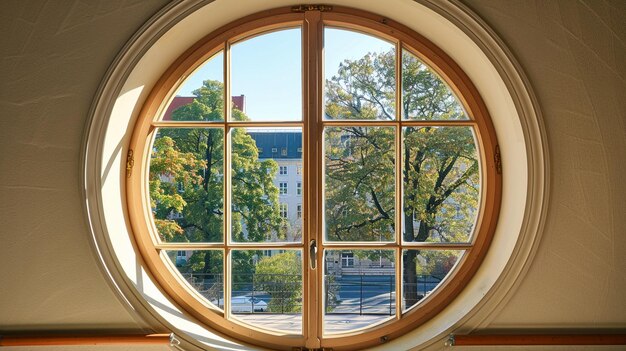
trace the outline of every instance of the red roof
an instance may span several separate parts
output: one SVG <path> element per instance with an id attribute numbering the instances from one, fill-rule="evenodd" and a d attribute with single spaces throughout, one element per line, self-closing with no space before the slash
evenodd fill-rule
<path id="1" fill-rule="evenodd" d="M 167 121 L 171 120 L 172 113 L 177 109 L 181 107 L 189 104 L 193 102 L 195 98 L 196 97 L 188 97 L 176 96 L 172 101 L 168 107 L 162 119 Z"/>
<path id="2" fill-rule="evenodd" d="M 181 107 L 189 104 L 194 101 L 195 97 L 176 96 L 171 102 L 164 114 L 163 119 L 165 121 L 170 121 L 172 117 L 172 113 L 177 109 Z M 244 94 L 239 96 L 232 96 L 233 107 L 245 113 L 245 98 Z"/>
<path id="3" fill-rule="evenodd" d="M 245 113 L 245 95 L 241 95 L 239 96 L 232 96 L 233 109 L 234 108 Z"/>

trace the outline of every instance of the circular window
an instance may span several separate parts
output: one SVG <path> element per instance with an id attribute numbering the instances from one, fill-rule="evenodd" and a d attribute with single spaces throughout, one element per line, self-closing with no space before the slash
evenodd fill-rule
<path id="1" fill-rule="evenodd" d="M 127 203 L 135 239 L 151 274 L 178 305 L 210 328 L 244 341 L 276 349 L 309 348 L 357 349 L 386 342 L 429 320 L 459 294 L 480 265 L 491 240 L 499 211 L 501 182 L 498 145 L 487 110 L 472 83 L 456 63 L 432 43 L 406 27 L 376 15 L 350 9 L 325 6 L 301 6 L 267 11 L 241 19 L 217 30 L 186 51 L 163 75 L 142 109 L 130 143 L 134 162 L 127 166 Z"/>
<path id="2" fill-rule="evenodd" d="M 178 305 L 211 328 L 244 341 L 278 349 L 295 347 L 353 349 L 388 341 L 425 322 L 456 297 L 477 269 L 490 242 L 499 209 L 500 183 L 497 144 L 488 113 L 476 89 L 454 62 L 430 42 L 400 24 L 370 14 L 342 8 L 304 6 L 268 11 L 239 20 L 214 32 L 188 50 L 162 77 L 142 110 L 131 141 L 135 166 L 129 164 L 127 186 L 128 208 L 138 247 L 154 277 Z"/>

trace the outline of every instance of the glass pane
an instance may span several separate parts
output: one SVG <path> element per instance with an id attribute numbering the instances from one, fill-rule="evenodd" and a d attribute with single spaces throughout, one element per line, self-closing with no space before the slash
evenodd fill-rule
<path id="1" fill-rule="evenodd" d="M 403 132 L 403 223 L 403 238 L 405 242 L 468 242 L 471 238 L 480 203 L 480 170 L 474 135 L 471 127 L 404 127 Z"/>
<path id="2" fill-rule="evenodd" d="M 302 333 L 302 256 L 300 250 L 233 250 L 232 258 L 231 312 L 238 319 L 258 327 L 296 334 Z"/>
<path id="3" fill-rule="evenodd" d="M 395 45 L 391 43 L 369 35 L 349 30 L 330 28 L 324 28 L 324 76 L 325 82 L 324 97 L 325 119 L 374 120 L 395 120 L 395 54 Z"/>
<path id="4" fill-rule="evenodd" d="M 297 28 L 280 30 L 250 38 L 232 45 L 231 50 L 231 91 L 233 95 L 238 96 L 243 100 L 241 106 L 234 106 L 232 120 L 270 121 L 295 121 L 302 120 L 302 86 L 301 29 Z"/>
<path id="5" fill-rule="evenodd" d="M 175 96 L 168 106 L 164 114 L 161 119 L 165 121 L 223 121 L 224 117 L 223 72 L 223 54 L 221 51 L 213 56 L 191 74 L 184 82 L 176 92 Z"/>
<path id="6" fill-rule="evenodd" d="M 426 120 L 469 120 L 462 106 L 448 86 L 439 76 L 419 60 L 416 56 L 405 50 L 402 51 L 402 89 L 403 119 Z"/>
<path id="7" fill-rule="evenodd" d="M 394 241 L 395 185 L 395 144 L 394 127 L 358 127 L 330 127 L 324 129 L 325 166 L 324 171 L 325 231 L 327 241 Z"/>
<path id="8" fill-rule="evenodd" d="M 223 165 L 224 133 L 222 129 L 214 128 L 158 128 L 150 157 L 149 190 L 154 221 L 161 241 L 171 242 L 223 242 Z"/>
<path id="9" fill-rule="evenodd" d="M 395 259 L 393 250 L 325 250 L 324 281 L 324 297 L 325 301 L 324 334 L 343 333 L 380 323 L 395 316 Z"/>
<path id="10" fill-rule="evenodd" d="M 223 310 L 223 299 L 224 295 L 223 284 L 223 277 L 224 267 L 223 252 L 219 250 L 196 251 L 195 250 L 178 250 L 166 251 L 167 256 L 176 268 L 179 273 L 190 286 L 202 296 L 216 306 Z"/>
<path id="11" fill-rule="evenodd" d="M 403 289 L 402 310 L 405 311 L 417 304 L 426 297 L 440 285 L 462 256 L 465 251 L 457 250 L 403 250 Z"/>
<path id="12" fill-rule="evenodd" d="M 302 128 L 282 128 L 278 129 L 256 128 L 233 128 L 231 132 L 232 152 L 231 160 L 232 172 L 232 240 L 236 242 L 302 242 L 302 218 L 298 216 L 297 205 L 302 203 L 302 195 L 298 193 L 298 184 L 302 182 L 302 174 L 298 174 L 297 168 L 302 165 Z"/>

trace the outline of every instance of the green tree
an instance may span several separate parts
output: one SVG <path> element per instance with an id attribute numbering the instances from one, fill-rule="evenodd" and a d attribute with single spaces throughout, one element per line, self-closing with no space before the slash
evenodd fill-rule
<path id="1" fill-rule="evenodd" d="M 256 283 L 255 289 L 257 288 L 270 294 L 271 299 L 268 305 L 268 311 L 278 313 L 290 313 L 302 311 L 302 267 L 301 258 L 297 256 L 294 251 L 285 251 L 287 252 L 261 258 L 256 267 L 255 279 Z"/>
<path id="2" fill-rule="evenodd" d="M 224 133 L 222 128 L 208 128 L 160 128 L 155 141 L 151 157 L 150 178 L 150 193 L 156 225 L 162 240 L 181 242 L 219 242 L 223 241 L 224 215 Z M 279 216 L 278 191 L 273 182 L 278 167 L 274 160 L 259 161 L 256 143 L 244 128 L 233 128 L 230 133 L 232 152 L 230 156 L 232 189 L 231 194 L 232 212 L 231 225 L 232 239 L 236 241 L 264 241 L 284 235 L 284 220 Z M 200 88 L 194 91 L 195 98 L 193 102 L 174 111 L 171 118 L 175 121 L 224 121 L 223 83 L 207 79 Z M 203 273 L 214 273 L 215 267 L 221 267 L 222 263 L 216 252 L 206 251 L 202 256 L 203 265 L 198 265 L 198 257 L 192 257 L 184 270 L 202 266 Z M 247 116 L 234 108 L 232 115 L 235 120 L 247 120 Z M 194 255 L 201 254 L 197 250 Z"/>
<path id="3" fill-rule="evenodd" d="M 476 214 L 479 195 L 479 167 L 473 133 L 469 127 L 405 127 L 402 132 L 403 228 L 403 240 L 413 242 L 439 241 L 444 242 L 468 241 Z M 394 222 L 395 186 L 394 179 L 396 158 L 393 127 L 343 127 L 326 130 L 326 209 L 327 235 L 330 240 L 391 240 L 395 227 Z M 346 60 L 340 66 L 336 75 L 326 82 L 326 117 L 332 119 L 395 120 L 394 101 L 395 82 L 394 75 L 394 51 L 384 53 L 371 53 L 358 60 Z M 443 120 L 466 119 L 463 110 L 446 84 L 411 54 L 403 53 L 402 68 L 402 119 Z M 409 308 L 421 298 L 417 293 L 417 279 L 420 250 L 407 250 L 403 253 L 405 262 L 404 281 L 404 298 Z M 430 250 L 428 260 L 449 262 L 442 266 L 449 266 L 450 254 Z"/>

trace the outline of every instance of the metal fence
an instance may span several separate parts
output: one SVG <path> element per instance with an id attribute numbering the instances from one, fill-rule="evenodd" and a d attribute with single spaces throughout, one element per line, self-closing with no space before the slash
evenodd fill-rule
<path id="1" fill-rule="evenodd" d="M 376 275 L 360 274 L 339 276 L 331 274 L 326 274 L 324 296 L 327 314 L 388 315 L 395 314 L 396 292 L 395 275 Z M 231 312 L 236 313 L 271 313 L 285 314 L 302 313 L 302 283 L 300 275 L 271 274 L 247 274 L 233 274 L 231 286 Z M 197 273 L 181 273 L 193 288 L 204 297 L 218 307 L 223 308 L 224 302 L 223 276 L 219 274 Z M 444 276 L 434 275 L 418 275 L 415 284 L 403 283 L 403 289 L 407 290 L 414 285 L 418 301 L 426 296 L 439 284 Z"/>

